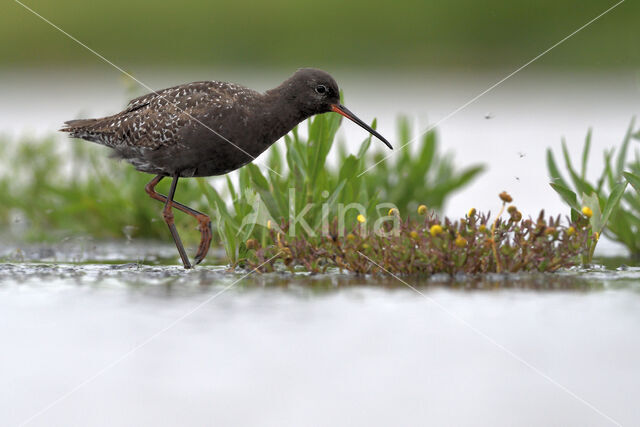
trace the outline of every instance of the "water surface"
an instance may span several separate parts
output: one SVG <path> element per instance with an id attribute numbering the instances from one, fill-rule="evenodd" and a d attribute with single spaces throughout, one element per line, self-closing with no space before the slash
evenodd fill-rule
<path id="1" fill-rule="evenodd" d="M 0 265 L 0 379 L 0 421 L 2 425 L 83 425 L 260 425 L 269 426 L 328 425 L 414 425 L 418 424 L 477 425 L 613 425 L 608 417 L 627 426 L 640 423 L 637 395 L 640 380 L 640 284 L 640 268 L 555 274 L 417 279 L 402 278 L 418 291 L 395 279 L 337 274 L 314 276 L 275 273 L 267 275 L 225 272 L 223 267 L 207 266 L 186 272 L 179 267 L 137 264 L 13 262 Z"/>

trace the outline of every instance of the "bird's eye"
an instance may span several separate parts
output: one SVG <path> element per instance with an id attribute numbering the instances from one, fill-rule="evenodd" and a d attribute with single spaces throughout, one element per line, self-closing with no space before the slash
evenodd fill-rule
<path id="1" fill-rule="evenodd" d="M 318 85 L 317 87 L 316 85 L 315 91 L 319 94 L 325 94 L 328 90 L 326 86 L 322 85 Z"/>

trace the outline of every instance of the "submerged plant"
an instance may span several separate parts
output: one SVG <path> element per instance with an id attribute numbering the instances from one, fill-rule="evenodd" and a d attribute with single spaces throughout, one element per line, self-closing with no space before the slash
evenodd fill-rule
<path id="1" fill-rule="evenodd" d="M 526 271 L 549 272 L 579 264 L 581 259 L 589 249 L 588 243 L 593 237 L 587 224 L 545 216 L 543 210 L 536 219 L 523 219 L 521 214 L 514 205 L 508 209 L 509 217 L 503 220 L 499 215 L 492 222 L 488 214 L 479 214 L 473 209 L 466 215 L 458 220 L 440 218 L 432 212 L 422 218 L 403 220 L 395 231 L 393 224 L 387 223 L 383 233 L 362 233 L 360 227 L 356 227 L 343 238 L 335 220 L 328 235 L 316 240 L 310 240 L 304 237 L 288 237 L 287 225 L 283 224 L 280 231 L 271 230 L 267 244 L 251 250 L 247 262 L 253 268 L 259 267 L 263 271 L 273 271 L 280 264 L 292 271 L 303 270 L 316 273 L 335 268 L 361 274 L 380 273 L 429 275 L 439 273 L 454 275 L 460 273 L 472 274 L 498 272 L 517 272 Z"/>
<path id="2" fill-rule="evenodd" d="M 598 180 L 594 183 L 585 178 L 591 143 L 591 129 L 587 133 L 582 153 L 581 167 L 579 173 L 573 166 L 565 140 L 562 141 L 562 152 L 570 181 L 565 180 L 559 170 L 551 149 L 547 149 L 547 168 L 552 181 L 550 185 L 571 209 L 571 218 L 575 221 L 581 220 L 588 222 L 594 237 L 584 262 L 590 263 L 597 243 L 602 234 L 625 245 L 634 258 L 640 258 L 640 195 L 640 179 L 634 180 L 640 172 L 640 153 L 636 148 L 634 161 L 628 161 L 627 156 L 631 139 L 640 139 L 640 132 L 634 132 L 635 121 L 633 118 L 614 159 L 615 149 L 604 151 L 604 163 Z M 635 190 L 627 190 L 627 183 L 631 183 Z M 624 172 L 630 168 L 631 172 Z"/>

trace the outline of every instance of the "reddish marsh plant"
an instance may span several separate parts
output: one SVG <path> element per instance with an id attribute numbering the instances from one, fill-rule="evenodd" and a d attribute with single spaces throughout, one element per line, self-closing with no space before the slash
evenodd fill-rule
<path id="1" fill-rule="evenodd" d="M 384 224 L 382 232 L 362 233 L 362 227 L 354 227 L 350 233 L 340 233 L 336 221 L 332 223 L 329 235 L 310 240 L 304 237 L 291 237 L 286 234 L 287 225 L 283 223 L 280 232 L 271 231 L 269 242 L 265 246 L 250 245 L 256 249 L 251 251 L 247 260 L 249 265 L 256 267 L 275 256 L 272 260 L 261 267 L 262 271 L 272 271 L 281 265 L 293 272 L 299 270 L 318 273 L 333 269 L 361 274 L 381 273 L 429 275 L 439 273 L 455 274 L 462 273 L 471 274 L 501 272 L 519 272 L 526 271 L 549 272 L 579 264 L 581 258 L 589 248 L 593 236 L 587 221 L 571 222 L 568 218 L 563 222 L 560 217 L 546 217 L 542 210 L 536 219 L 531 218 L 525 219 L 514 205 L 507 207 L 508 218 L 500 217 L 506 205 L 514 200 L 506 193 L 501 193 L 500 197 L 503 202 L 500 214 L 491 221 L 489 214 L 479 214 L 473 208 L 461 219 L 440 218 L 421 205 L 418 210 L 421 217 L 400 221 L 396 230 L 391 222 Z"/>

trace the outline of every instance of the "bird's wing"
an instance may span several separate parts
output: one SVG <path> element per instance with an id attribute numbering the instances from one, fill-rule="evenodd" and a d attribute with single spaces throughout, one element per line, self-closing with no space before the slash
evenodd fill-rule
<path id="1" fill-rule="evenodd" d="M 63 130 L 70 132 L 72 137 L 87 139 L 119 150 L 136 149 L 149 149 L 154 150 L 166 145 L 179 145 L 181 136 L 185 127 L 200 125 L 215 133 L 219 132 L 220 118 L 232 110 L 237 111 L 239 105 L 248 105 L 248 98 L 259 96 L 258 92 L 230 83 L 211 81 L 205 81 L 185 84 L 161 90 L 133 99 L 122 112 L 111 116 L 97 119 L 69 121 Z"/>
<path id="2" fill-rule="evenodd" d="M 181 130 L 186 126 L 202 125 L 214 133 L 219 131 L 211 117 L 216 112 L 231 108 L 236 102 L 240 96 L 254 96 L 258 93 L 240 86 L 223 82 L 209 81 L 191 83 L 162 90 L 132 100 L 127 106 L 124 111 L 115 116 L 116 122 L 115 128 L 116 132 L 115 140 L 125 146 L 133 146 L 151 149 L 156 149 L 165 145 L 172 145 L 180 143 Z"/>
<path id="3" fill-rule="evenodd" d="M 195 82 L 172 87 L 150 93 L 131 100 L 122 113 L 128 113 L 148 106 L 161 104 L 165 101 L 176 103 L 180 103 L 185 100 L 188 96 L 198 93 L 208 93 L 217 82 L 202 81 L 203 82 Z"/>

